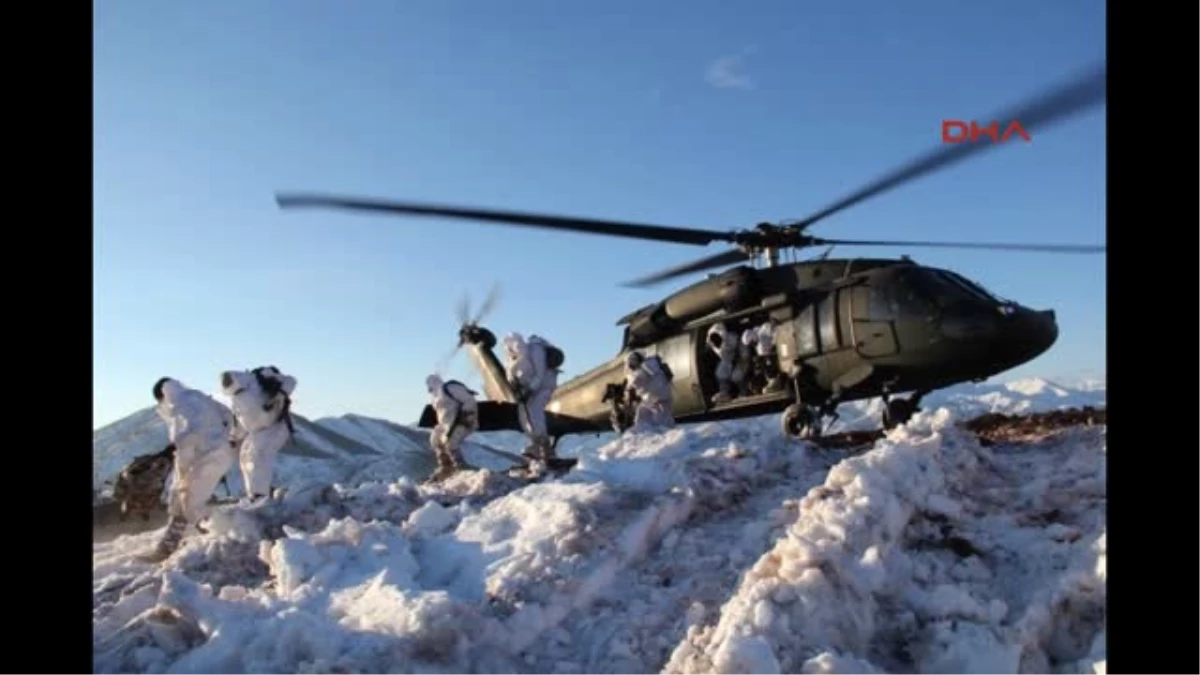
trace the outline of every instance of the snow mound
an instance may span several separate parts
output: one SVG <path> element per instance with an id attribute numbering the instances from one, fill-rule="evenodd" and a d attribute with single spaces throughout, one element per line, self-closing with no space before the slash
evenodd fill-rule
<path id="1" fill-rule="evenodd" d="M 567 616 L 610 594 L 624 571 L 694 512 L 717 511 L 744 495 L 758 474 L 788 465 L 788 454 L 804 455 L 781 441 L 753 451 L 721 436 L 713 424 L 660 437 L 631 435 L 582 457 L 590 472 L 530 486 L 487 470 L 461 473 L 435 487 L 417 486 L 407 479 L 348 488 L 340 485 L 293 490 L 280 501 L 255 508 L 229 506 L 216 510 L 207 534 L 194 534 L 161 569 L 140 563 L 131 554 L 147 550 L 158 532 L 123 538 L 96 547 L 95 644 L 97 669 L 105 672 L 158 670 L 195 671 L 393 670 L 400 661 L 416 672 L 440 669 L 484 671 L 515 668 L 528 649 L 541 647 L 540 637 L 558 627 Z M 676 480 L 647 480 L 660 472 Z"/>
<path id="2" fill-rule="evenodd" d="M 328 485 L 311 482 L 259 507 L 223 506 L 161 566 L 138 561 L 162 530 L 121 537 L 94 546 L 93 649 L 96 672 L 730 672 L 870 672 L 926 670 L 1104 669 L 1103 427 L 1068 433 L 1034 445 L 982 447 L 942 411 L 919 416 L 862 455 L 785 441 L 773 430 L 753 424 L 701 424 L 576 446 L 577 469 L 562 477 L 530 484 L 487 469 L 462 472 L 437 485 L 418 485 L 408 478 Z"/>
<path id="3" fill-rule="evenodd" d="M 1089 659 L 1102 660 L 1104 605 L 1103 547 L 1105 495 L 1102 430 L 1058 438 L 1032 450 L 983 449 L 972 436 L 950 424 L 951 417 L 945 409 L 919 415 L 867 453 L 835 465 L 825 482 L 800 501 L 801 515 L 775 547 L 752 566 L 714 625 L 693 627 L 667 663 L 666 672 L 1029 672 Z"/>

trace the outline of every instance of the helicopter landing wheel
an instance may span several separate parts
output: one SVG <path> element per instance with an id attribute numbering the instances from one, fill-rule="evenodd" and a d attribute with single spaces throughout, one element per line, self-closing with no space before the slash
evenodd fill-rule
<path id="1" fill-rule="evenodd" d="M 820 436 L 820 418 L 816 411 L 813 407 L 798 403 L 794 403 L 786 408 L 781 417 L 782 433 L 789 438 L 800 440 L 811 440 Z"/>

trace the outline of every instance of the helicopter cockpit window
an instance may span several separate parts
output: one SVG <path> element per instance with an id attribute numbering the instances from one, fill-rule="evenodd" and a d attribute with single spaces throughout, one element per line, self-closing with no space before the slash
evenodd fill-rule
<path id="1" fill-rule="evenodd" d="M 911 283 L 904 285 L 914 290 L 939 309 L 943 309 L 965 303 L 977 303 L 979 299 L 977 294 L 944 276 L 940 271 L 926 269 L 914 274 L 910 278 Z"/>
<path id="2" fill-rule="evenodd" d="M 938 270 L 938 275 L 961 287 L 974 296 L 991 304 L 1002 304 L 1005 302 L 979 285 L 966 278 L 952 272 L 942 270 Z"/>
<path id="3" fill-rule="evenodd" d="M 922 284 L 914 279 L 915 275 L 911 273 L 902 273 L 892 281 L 870 286 L 869 316 L 871 320 L 878 321 L 892 320 L 912 315 L 917 316 L 924 315 L 930 312 L 931 304 L 922 291 Z"/>

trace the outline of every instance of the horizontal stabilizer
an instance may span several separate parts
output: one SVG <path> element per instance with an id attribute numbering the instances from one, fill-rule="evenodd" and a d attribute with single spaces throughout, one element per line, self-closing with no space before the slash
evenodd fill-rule
<path id="1" fill-rule="evenodd" d="M 478 401 L 479 432 L 484 432 L 508 430 L 522 432 L 517 404 L 503 401 L 485 401 Z M 549 434 L 554 437 L 572 433 L 609 431 L 608 425 L 557 414 L 547 411 L 545 415 Z M 431 405 L 425 405 L 418 423 L 419 428 L 430 429 L 437 425 L 436 414 Z"/>
<path id="2" fill-rule="evenodd" d="M 513 403 L 492 401 L 478 401 L 479 432 L 509 430 L 521 431 L 517 406 Z M 418 423 L 419 428 L 433 428 L 437 423 L 436 413 L 431 405 L 426 405 Z"/>

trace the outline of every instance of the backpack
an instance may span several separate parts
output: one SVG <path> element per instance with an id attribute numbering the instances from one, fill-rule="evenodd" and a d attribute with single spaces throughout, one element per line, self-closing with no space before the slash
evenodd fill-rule
<path id="1" fill-rule="evenodd" d="M 478 392 L 474 391 L 458 380 L 448 380 L 443 383 L 442 388 L 444 395 L 457 401 L 457 399 L 450 392 L 449 387 L 452 383 L 460 386 L 472 396 L 477 396 Z M 470 405 L 468 402 L 463 405 Z"/>
<path id="2" fill-rule="evenodd" d="M 563 351 L 539 336 L 531 336 L 530 341 L 531 344 L 535 342 L 540 344 L 544 350 L 547 368 L 551 370 L 559 370 L 565 361 L 565 355 Z"/>
<path id="3" fill-rule="evenodd" d="M 278 395 L 282 395 L 283 401 L 278 419 L 283 419 L 290 433 L 294 436 L 295 430 L 290 414 L 290 398 L 282 388 L 282 384 L 279 380 L 265 374 L 266 367 L 258 367 L 251 371 L 255 377 L 260 388 L 268 400 Z M 278 373 L 278 368 L 270 367 Z"/>
<path id="4" fill-rule="evenodd" d="M 658 356 L 657 355 L 649 357 L 649 358 L 657 362 L 660 369 L 668 381 L 673 381 L 673 373 L 667 363 Z"/>

